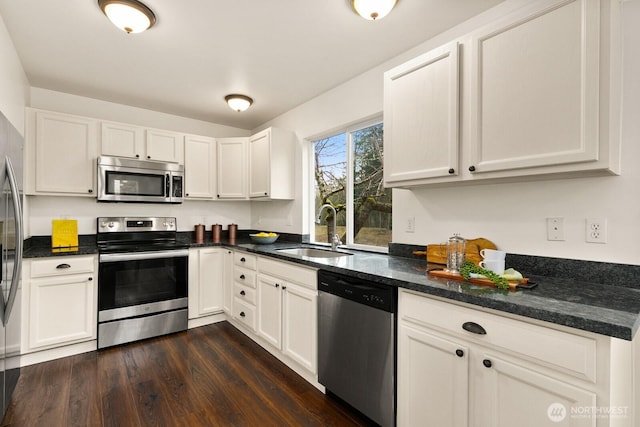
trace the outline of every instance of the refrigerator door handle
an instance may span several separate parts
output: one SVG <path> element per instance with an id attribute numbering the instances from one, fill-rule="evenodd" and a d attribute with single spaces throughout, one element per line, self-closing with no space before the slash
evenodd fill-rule
<path id="1" fill-rule="evenodd" d="M 22 211 L 21 203 L 15 173 L 9 157 L 5 157 L 7 175 L 11 191 L 14 209 L 15 225 L 15 258 L 12 279 L 8 299 L 4 313 L 3 323 L 6 325 L 9 319 L 15 300 L 20 280 L 23 256 L 23 234 Z"/>

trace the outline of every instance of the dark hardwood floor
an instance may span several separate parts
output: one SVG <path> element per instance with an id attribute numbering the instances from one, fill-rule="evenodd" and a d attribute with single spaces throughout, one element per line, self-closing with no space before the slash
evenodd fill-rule
<path id="1" fill-rule="evenodd" d="M 369 421 L 346 405 L 323 394 L 227 322 L 221 322 L 180 333 L 24 367 L 10 406 L 3 421 L 3 426 L 264 426 L 349 426 L 368 425 Z"/>

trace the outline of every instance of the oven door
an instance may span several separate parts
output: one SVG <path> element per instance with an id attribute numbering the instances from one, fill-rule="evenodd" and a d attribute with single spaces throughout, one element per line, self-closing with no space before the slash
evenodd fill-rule
<path id="1" fill-rule="evenodd" d="M 165 251 L 101 254 L 99 258 L 99 297 L 98 301 L 99 311 L 98 322 L 104 322 L 187 307 L 188 271 L 188 249 L 183 249 Z"/>

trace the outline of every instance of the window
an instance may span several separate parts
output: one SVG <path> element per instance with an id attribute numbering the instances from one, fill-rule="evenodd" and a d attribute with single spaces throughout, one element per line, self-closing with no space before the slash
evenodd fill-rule
<path id="1" fill-rule="evenodd" d="M 332 234 L 337 233 L 343 244 L 369 249 L 382 248 L 386 249 L 391 241 L 392 207 L 391 189 L 383 188 L 383 122 L 376 121 L 349 128 L 342 132 L 313 141 L 313 156 L 312 179 L 315 193 L 312 202 L 313 226 L 311 232 L 311 241 L 317 243 L 330 243 Z M 331 209 L 323 209 L 320 215 L 320 223 L 315 223 L 320 209 L 323 204 L 329 204 L 337 210 L 337 231 L 333 231 L 333 213 Z"/>

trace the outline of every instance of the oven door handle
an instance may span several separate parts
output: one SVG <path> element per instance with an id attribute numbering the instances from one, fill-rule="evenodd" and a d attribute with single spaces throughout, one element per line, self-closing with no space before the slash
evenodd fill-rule
<path id="1" fill-rule="evenodd" d="M 99 262 L 117 262 L 124 261 L 145 260 L 152 259 L 171 258 L 186 257 L 189 253 L 188 249 L 178 249 L 176 250 L 141 252 L 125 253 L 107 254 L 101 254 L 99 257 Z"/>

